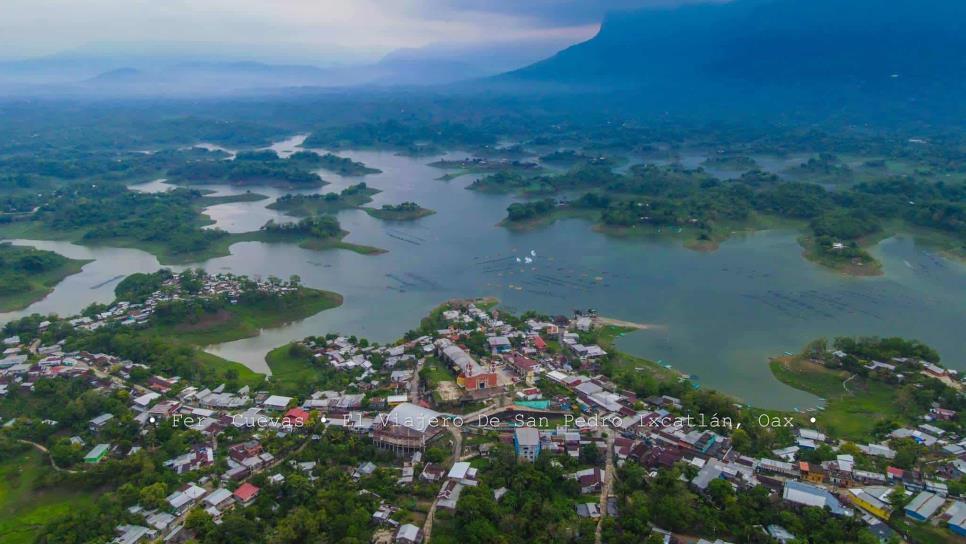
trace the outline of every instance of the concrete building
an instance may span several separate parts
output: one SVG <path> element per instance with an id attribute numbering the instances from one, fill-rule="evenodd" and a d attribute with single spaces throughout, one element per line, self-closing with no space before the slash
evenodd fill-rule
<path id="1" fill-rule="evenodd" d="M 539 431 L 535 428 L 531 427 L 520 427 L 515 430 L 513 439 L 515 451 L 518 459 L 522 459 L 531 462 L 535 461 L 540 454 L 541 448 Z"/>

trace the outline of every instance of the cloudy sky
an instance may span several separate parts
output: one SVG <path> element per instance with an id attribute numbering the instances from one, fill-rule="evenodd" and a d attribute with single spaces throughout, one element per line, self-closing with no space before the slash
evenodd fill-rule
<path id="1" fill-rule="evenodd" d="M 0 0 L 0 58 L 9 60 L 35 57 L 73 50 L 137 50 L 135 43 L 146 49 L 195 49 L 204 44 L 223 50 L 263 49 L 272 52 L 290 51 L 301 60 L 314 55 L 317 62 L 373 59 L 392 50 L 436 44 L 476 44 L 533 40 L 572 43 L 592 37 L 606 11 L 678 3 L 682 0 L 203 0 Z"/>

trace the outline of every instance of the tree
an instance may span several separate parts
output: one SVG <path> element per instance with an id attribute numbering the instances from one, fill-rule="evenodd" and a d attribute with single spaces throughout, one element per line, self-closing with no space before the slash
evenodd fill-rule
<path id="1" fill-rule="evenodd" d="M 167 490 L 166 485 L 162 482 L 158 482 L 142 488 L 139 493 L 139 503 L 146 508 L 151 509 L 157 509 L 162 508 L 165 504 L 164 500 L 167 495 Z"/>
<path id="2" fill-rule="evenodd" d="M 580 462 L 585 464 L 598 465 L 604 460 L 600 450 L 595 443 L 588 443 L 580 447 L 579 458 Z"/>

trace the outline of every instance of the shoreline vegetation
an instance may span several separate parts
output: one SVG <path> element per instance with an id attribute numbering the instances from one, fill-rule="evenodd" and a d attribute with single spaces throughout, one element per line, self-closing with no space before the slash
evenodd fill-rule
<path id="1" fill-rule="evenodd" d="M 340 193 L 331 192 L 323 194 L 287 194 L 280 197 L 274 202 L 266 206 L 267 208 L 282 211 L 288 215 L 296 217 L 305 217 L 316 215 L 329 214 L 348 209 L 358 208 L 372 201 L 372 197 L 382 191 L 369 187 L 364 182 L 344 188 Z"/>
<path id="2" fill-rule="evenodd" d="M 342 241 L 350 232 L 341 229 L 339 222 L 334 216 L 328 215 L 306 217 L 297 222 L 289 223 L 276 223 L 271 220 L 256 233 L 244 233 L 250 235 L 247 239 L 256 241 L 269 242 L 285 242 L 294 243 L 305 249 L 319 250 L 335 248 L 351 250 L 364 255 L 374 255 L 387 252 L 386 250 L 370 246 L 354 244 Z"/>
<path id="3" fill-rule="evenodd" d="M 646 164 L 633 166 L 626 175 L 602 168 L 583 165 L 558 175 L 525 177 L 505 170 L 476 180 L 466 188 L 484 192 L 515 193 L 532 199 L 511 204 L 499 225 L 520 231 L 543 227 L 561 219 L 578 218 L 590 221 L 599 233 L 624 236 L 639 232 L 649 235 L 679 235 L 686 248 L 710 252 L 736 233 L 771 229 L 777 226 L 793 227 L 801 233 L 799 240 L 805 259 L 840 273 L 856 276 L 870 276 L 882 274 L 881 264 L 867 250 L 878 242 L 895 234 L 912 233 L 919 239 L 963 260 L 966 256 L 961 209 L 955 207 L 965 191 L 962 187 L 932 186 L 903 178 L 869 183 L 865 182 L 833 192 L 816 184 L 780 180 L 778 176 L 759 171 L 746 172 L 736 179 L 720 181 L 701 169 L 689 170 L 674 166 L 662 167 Z M 897 191 L 908 196 L 893 197 Z M 569 196 L 584 191 L 577 199 Z"/>
<path id="4" fill-rule="evenodd" d="M 214 197 L 196 189 L 177 189 L 163 193 L 139 193 L 120 186 L 83 186 L 57 191 L 28 218 L 0 224 L 0 237 L 73 242 L 89 246 L 105 246 L 138 249 L 155 255 L 162 265 L 187 264 L 229 255 L 231 246 L 238 242 L 256 241 L 274 243 L 294 243 L 311 250 L 344 249 L 367 255 L 382 253 L 386 250 L 342 241 L 349 233 L 340 229 L 330 231 L 327 236 L 307 231 L 270 229 L 241 233 L 230 233 L 217 229 L 203 228 L 214 224 L 202 211 L 211 205 L 262 200 L 264 195 L 252 193 Z"/>
<path id="5" fill-rule="evenodd" d="M 54 290 L 55 286 L 68 276 L 79 273 L 90 260 L 71 259 L 50 251 L 21 246 L 16 246 L 6 242 L 0 242 L 0 312 L 21 310 L 44 298 Z"/>
<path id="6" fill-rule="evenodd" d="M 921 414 L 929 411 L 930 401 L 925 400 L 932 394 L 940 394 L 947 388 L 957 393 L 962 388 L 956 381 L 939 377 L 926 371 L 924 361 L 945 372 L 939 365 L 939 356 L 935 351 L 920 342 L 898 338 L 858 338 L 840 337 L 831 342 L 820 338 L 807 345 L 800 353 L 771 358 L 768 363 L 772 375 L 783 384 L 819 397 L 821 405 L 815 409 L 795 412 L 804 426 L 810 417 L 816 417 L 815 426 L 830 434 L 852 441 L 867 441 L 905 424 L 918 425 Z"/>

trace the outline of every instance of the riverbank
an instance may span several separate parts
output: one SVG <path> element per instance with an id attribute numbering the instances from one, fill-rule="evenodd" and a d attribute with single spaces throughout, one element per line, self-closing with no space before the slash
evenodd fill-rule
<path id="1" fill-rule="evenodd" d="M 71 259 L 49 251 L 43 251 L 25 247 L 0 244 L 0 265 L 4 268 L 0 272 L 0 279 L 4 284 L 0 291 L 0 312 L 21 310 L 46 297 L 66 277 L 79 273 L 90 260 Z M 29 258 L 33 264 L 24 270 L 18 272 L 14 259 L 18 261 Z M 44 263 L 43 267 L 38 270 L 39 263 Z"/>
<path id="2" fill-rule="evenodd" d="M 342 241 L 350 232 L 342 231 L 339 236 L 327 238 L 256 231 L 240 233 L 226 233 L 215 239 L 204 248 L 194 251 L 174 251 L 167 243 L 123 237 L 88 239 L 84 237 L 86 229 L 62 230 L 54 230 L 34 222 L 21 222 L 0 226 L 0 238 L 11 238 L 53 241 L 64 241 L 92 247 L 112 247 L 138 249 L 156 256 L 161 265 L 185 265 L 231 255 L 230 247 L 236 243 L 254 241 L 269 243 L 293 243 L 303 248 L 320 251 L 330 249 L 343 249 L 366 255 L 385 253 L 384 249 Z M 203 226 L 214 224 L 209 219 Z"/>
<path id="3" fill-rule="evenodd" d="M 823 409 L 812 412 L 800 413 L 798 418 L 804 424 L 819 428 L 831 435 L 855 441 L 872 440 L 873 431 L 878 423 L 894 420 L 898 421 L 904 418 L 902 411 L 896 404 L 894 388 L 880 382 L 862 377 L 847 371 L 827 368 L 819 362 L 800 354 L 773 358 L 767 363 L 774 377 L 790 387 L 816 395 L 825 401 Z M 815 424 L 805 422 L 812 417 L 816 418 Z"/>

